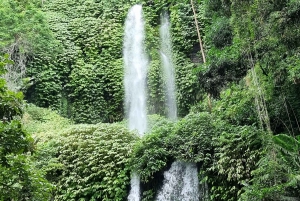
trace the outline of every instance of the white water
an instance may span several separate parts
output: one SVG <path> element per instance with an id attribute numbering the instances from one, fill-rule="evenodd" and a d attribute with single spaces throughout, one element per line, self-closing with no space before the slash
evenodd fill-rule
<path id="1" fill-rule="evenodd" d="M 144 31 L 144 22 L 142 14 L 142 5 L 135 5 L 130 9 L 126 19 L 125 26 L 125 31 L 123 53 L 124 57 L 125 69 L 124 86 L 125 84 L 125 111 L 126 111 L 129 123 L 129 130 L 137 130 L 141 137 L 145 132 L 147 128 L 146 105 L 146 77 L 148 61 L 144 51 L 144 40 L 145 36 Z"/>
<path id="2" fill-rule="evenodd" d="M 157 196 L 156 201 L 198 201 L 200 197 L 199 189 L 198 176 L 196 164 L 192 163 L 187 163 L 176 161 L 171 165 L 171 168 L 164 173 L 164 181 L 163 186 Z M 160 34 L 161 44 L 161 52 L 160 52 L 163 69 L 167 101 L 168 118 L 175 121 L 177 120 L 176 88 L 175 81 L 175 73 L 172 56 L 172 47 L 170 29 L 170 24 L 168 14 L 163 14 L 161 20 Z"/>
<path id="3" fill-rule="evenodd" d="M 144 51 L 144 22 L 142 14 L 142 5 L 135 5 L 130 9 L 125 22 L 125 31 L 123 53 L 125 68 L 124 84 L 125 86 L 125 110 L 128 118 L 130 130 L 137 130 L 140 136 L 143 136 L 146 131 L 147 127 L 146 100 L 146 77 L 148 61 Z M 128 198 L 129 201 L 140 201 L 140 178 L 137 173 L 133 172 L 131 178 L 131 189 Z"/>
<path id="4" fill-rule="evenodd" d="M 197 166 L 193 163 L 187 163 L 176 161 L 170 166 L 172 167 L 164 173 L 164 182 L 163 186 L 161 190 L 158 194 L 156 201 L 199 201 L 199 192 Z"/>
<path id="5" fill-rule="evenodd" d="M 142 6 L 136 5 L 130 9 L 125 22 L 125 31 L 123 52 L 124 56 L 125 72 L 124 82 L 125 86 L 125 110 L 128 118 L 130 130 L 137 130 L 141 137 L 145 133 L 147 128 L 146 107 L 146 75 L 148 62 L 144 50 L 144 23 L 142 13 Z M 195 164 L 176 161 L 172 165 L 169 171 L 164 172 L 165 181 L 162 188 L 157 197 L 157 201 L 199 201 L 199 190 L 197 172 L 197 168 Z M 175 81 L 174 68 L 172 60 L 172 49 L 170 33 L 170 24 L 167 16 L 163 16 L 160 30 L 161 44 L 161 57 L 165 79 L 167 100 L 168 118 L 173 120 L 177 120 L 176 92 Z M 138 174 L 134 172 L 131 178 L 131 189 L 128 198 L 129 201 L 140 201 L 141 197 L 140 186 L 140 178 Z"/>
<path id="6" fill-rule="evenodd" d="M 173 63 L 172 54 L 172 46 L 170 30 L 170 25 L 169 18 L 167 14 L 163 14 L 161 18 L 160 34 L 161 48 L 160 54 L 163 67 L 163 71 L 164 77 L 165 87 L 167 102 L 166 101 L 167 109 L 167 115 L 169 119 L 176 121 L 177 119 L 177 111 L 176 96 L 175 75 L 174 71 L 175 71 Z"/>
<path id="7" fill-rule="evenodd" d="M 140 199 L 140 178 L 138 174 L 134 172 L 133 171 L 131 178 L 131 189 L 128 197 L 128 201 L 139 201 Z"/>

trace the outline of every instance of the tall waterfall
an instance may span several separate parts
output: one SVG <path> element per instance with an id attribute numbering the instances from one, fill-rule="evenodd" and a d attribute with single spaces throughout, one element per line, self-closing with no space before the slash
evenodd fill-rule
<path id="1" fill-rule="evenodd" d="M 171 165 L 171 168 L 164 173 L 164 183 L 162 188 L 157 197 L 156 201 L 199 201 L 199 191 L 197 169 L 196 164 L 192 163 L 187 163 L 176 161 Z"/>
<path id="2" fill-rule="evenodd" d="M 125 68 L 125 75 L 124 79 L 125 91 L 125 111 L 126 111 L 129 123 L 129 130 L 137 130 L 140 136 L 144 134 L 147 128 L 146 105 L 146 80 L 147 66 L 148 62 L 144 50 L 144 40 L 145 36 L 144 31 L 144 23 L 142 13 L 142 5 L 135 5 L 130 9 L 125 22 L 125 33 L 124 40 L 123 53 Z M 129 201 L 140 201 L 140 178 L 138 174 L 134 172 L 131 177 L 131 189 L 128 198 Z"/>
<path id="3" fill-rule="evenodd" d="M 127 114 L 129 122 L 129 130 L 137 130 L 141 137 L 145 132 L 147 128 L 146 105 L 146 78 L 148 61 L 144 51 L 144 40 L 145 36 L 144 31 L 144 23 L 142 13 L 142 5 L 135 5 L 130 9 L 125 22 L 125 31 L 123 51 L 125 67 L 125 75 L 124 79 L 125 89 L 125 110 Z"/>
<path id="4" fill-rule="evenodd" d="M 125 22 L 125 31 L 123 53 L 124 57 L 125 71 L 124 81 L 125 89 L 125 110 L 128 118 L 130 130 L 137 130 L 141 137 L 145 133 L 147 128 L 146 107 L 146 76 L 148 61 L 144 51 L 144 41 L 145 37 L 144 28 L 144 24 L 141 5 L 135 5 L 130 9 Z M 162 188 L 157 197 L 157 201 L 199 201 L 199 192 L 197 172 L 197 168 L 195 164 L 176 161 L 172 165 L 169 171 L 164 172 L 165 181 Z M 167 15 L 163 15 L 161 19 L 160 35 L 161 39 L 161 58 L 165 80 L 165 85 L 167 100 L 168 118 L 176 121 L 177 117 L 176 94 L 174 66 L 172 60 L 172 47 L 170 33 L 170 23 Z M 131 189 L 128 198 L 129 201 L 140 201 L 140 178 L 138 174 L 134 172 L 131 178 Z"/>
<path id="5" fill-rule="evenodd" d="M 171 168 L 164 173 L 164 183 L 162 188 L 159 192 L 156 201 L 198 201 L 200 196 L 199 192 L 199 188 L 197 170 L 196 164 L 192 163 L 187 163 L 176 161 L 171 165 Z M 165 80 L 165 87 L 166 91 L 167 101 L 168 118 L 175 121 L 177 120 L 176 88 L 175 83 L 175 78 L 174 67 L 172 57 L 172 47 L 170 31 L 170 24 L 169 19 L 167 14 L 163 14 L 161 18 L 160 36 L 161 40 L 161 60 L 163 65 L 163 69 Z"/>
<path id="6" fill-rule="evenodd" d="M 169 119 L 173 120 L 177 120 L 177 114 L 176 95 L 175 76 L 172 55 L 172 46 L 170 30 L 170 24 L 168 15 L 166 13 L 162 15 L 161 20 L 160 33 L 161 49 L 160 54 L 163 68 L 165 87 L 167 102 L 166 104 L 168 113 L 167 114 Z"/>

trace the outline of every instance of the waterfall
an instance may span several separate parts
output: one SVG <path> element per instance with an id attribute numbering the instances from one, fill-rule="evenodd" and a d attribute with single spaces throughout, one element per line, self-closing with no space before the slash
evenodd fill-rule
<path id="1" fill-rule="evenodd" d="M 140 199 L 140 179 L 139 175 L 135 172 L 132 173 L 130 184 L 131 182 L 131 189 L 128 197 L 128 201 L 139 201 Z"/>
<path id="2" fill-rule="evenodd" d="M 198 201 L 200 196 L 199 189 L 198 177 L 197 168 L 195 163 L 187 163 L 176 161 L 171 165 L 171 168 L 164 173 L 164 181 L 162 189 L 159 192 L 156 201 Z M 172 57 L 172 47 L 170 29 L 170 24 L 168 15 L 164 14 L 161 18 L 160 36 L 161 44 L 161 50 L 160 52 L 163 69 L 167 101 L 168 118 L 175 121 L 177 120 L 176 90 L 175 82 L 175 78 L 174 67 Z"/>
<path id="3" fill-rule="evenodd" d="M 166 101 L 167 111 L 167 115 L 169 119 L 176 121 L 177 119 L 177 113 L 176 96 L 175 77 L 173 61 L 172 56 L 172 46 L 170 30 L 170 24 L 168 15 L 166 13 L 161 16 L 160 37 L 161 45 L 161 49 L 160 53 L 163 69 L 164 78 L 166 95 L 167 103 Z"/>
<path id="4" fill-rule="evenodd" d="M 135 5 L 130 9 L 125 22 L 125 31 L 123 51 L 125 68 L 125 75 L 124 79 L 125 91 L 125 110 L 128 118 L 130 130 L 137 130 L 141 137 L 145 132 L 147 128 L 146 99 L 146 77 L 148 61 L 144 51 L 144 40 L 145 36 L 144 31 L 144 23 L 142 13 L 142 5 Z"/>
<path id="5" fill-rule="evenodd" d="M 123 53 L 125 68 L 124 82 L 125 88 L 125 108 L 126 114 L 128 118 L 130 130 L 137 130 L 140 136 L 144 134 L 147 128 L 146 105 L 146 77 L 148 61 L 144 51 L 144 40 L 145 36 L 144 31 L 144 23 L 142 13 L 142 5 L 135 5 L 130 9 L 125 22 L 125 33 L 124 40 Z M 131 189 L 128 198 L 129 201 L 140 201 L 140 179 L 139 175 L 135 172 L 133 172 L 131 178 Z"/>
<path id="6" fill-rule="evenodd" d="M 140 136 L 143 136 L 147 128 L 146 105 L 146 75 L 148 62 L 144 50 L 144 40 L 145 36 L 144 29 L 144 24 L 141 5 L 135 5 L 130 9 L 125 22 L 125 31 L 123 52 L 125 71 L 124 79 L 125 91 L 125 110 L 128 118 L 130 130 L 137 130 Z M 197 166 L 193 163 L 187 163 L 176 161 L 171 166 L 170 170 L 165 172 L 164 175 L 165 180 L 162 188 L 157 197 L 157 201 L 195 201 L 199 200 L 199 189 L 197 173 Z M 161 19 L 160 35 L 161 41 L 161 49 L 160 54 L 163 67 L 163 71 L 165 79 L 165 87 L 167 99 L 168 118 L 175 121 L 177 120 L 177 115 L 176 94 L 174 66 L 172 60 L 172 47 L 170 33 L 170 23 L 167 15 L 163 15 Z M 133 172 L 131 178 L 131 189 L 128 198 L 129 201 L 140 201 L 140 176 L 135 172 Z"/>
<path id="7" fill-rule="evenodd" d="M 158 194 L 156 201 L 199 201 L 199 188 L 197 170 L 196 164 L 192 163 L 188 163 L 176 161 L 171 165 L 171 168 L 164 173 L 164 183 L 162 188 Z"/>

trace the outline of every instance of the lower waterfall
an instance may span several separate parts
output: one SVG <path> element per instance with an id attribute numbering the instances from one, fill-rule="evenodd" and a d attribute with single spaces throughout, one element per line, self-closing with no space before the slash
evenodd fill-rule
<path id="1" fill-rule="evenodd" d="M 196 164 L 177 161 L 175 161 L 171 166 L 169 170 L 164 173 L 164 183 L 162 188 L 158 194 L 156 201 L 199 201 L 200 198 L 198 178 L 197 168 Z"/>

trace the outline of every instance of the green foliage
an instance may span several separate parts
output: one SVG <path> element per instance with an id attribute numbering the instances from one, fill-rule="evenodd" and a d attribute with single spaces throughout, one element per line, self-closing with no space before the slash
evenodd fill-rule
<path id="1" fill-rule="evenodd" d="M 122 59 L 123 25 L 129 9 L 137 1 L 120 1 L 110 2 L 65 0 L 67 1 L 44 1 L 43 10 L 55 39 L 62 45 L 57 45 L 56 41 L 50 41 L 55 50 L 61 50 L 59 54 L 55 53 L 51 58 L 42 55 L 50 52 L 46 50 L 39 55 L 35 55 L 29 64 L 28 76 L 34 78 L 33 85 L 26 91 L 26 99 L 35 104 L 42 107 L 50 107 L 59 111 L 63 116 L 71 118 L 78 123 L 116 122 L 121 120 L 124 116 L 123 105 L 124 94 L 123 81 L 123 63 Z M 159 37 L 158 30 L 160 22 L 160 16 L 163 11 L 170 11 L 173 47 L 175 51 L 179 52 L 175 57 L 178 91 L 179 115 L 187 115 L 189 109 L 196 98 L 198 84 L 197 78 L 192 72 L 192 66 L 189 58 L 192 51 L 195 55 L 198 50 L 194 48 L 197 44 L 197 35 L 194 24 L 192 11 L 189 4 L 166 1 L 156 2 L 143 1 L 142 5 L 146 23 L 146 50 L 150 58 L 148 76 L 149 97 L 148 102 L 150 113 L 164 114 L 165 101 L 159 54 Z"/>
<path id="2" fill-rule="evenodd" d="M 166 113 L 165 101 L 166 101 L 165 93 L 163 85 L 163 78 L 162 73 L 161 64 L 159 60 L 154 60 L 150 63 L 149 70 L 147 76 L 148 77 L 147 84 L 149 88 L 148 93 L 149 93 L 147 101 L 148 101 L 148 110 L 150 114 L 156 114 L 165 115 Z M 156 58 L 158 57 L 157 53 L 154 53 Z"/>
<path id="3" fill-rule="evenodd" d="M 0 165 L 0 194 L 1 192 L 0 199 L 3 200 L 31 200 L 36 201 L 49 200 L 51 196 L 52 185 L 50 185 L 48 181 L 43 177 L 43 173 L 35 167 L 34 163 L 29 160 L 29 156 L 25 154 L 12 154 L 6 155 L 7 165 Z"/>
<path id="4" fill-rule="evenodd" d="M 151 116 L 151 122 L 156 122 L 155 124 L 151 123 L 152 127 L 150 133 L 146 134 L 141 140 L 136 143 L 133 149 L 131 163 L 132 169 L 140 175 L 142 184 L 143 193 L 142 200 L 153 200 L 156 194 L 160 189 L 162 185 L 163 172 L 169 169 L 171 164 L 176 160 L 180 160 L 199 163 L 203 167 L 207 167 L 212 161 L 211 154 L 212 146 L 211 139 L 214 134 L 213 132 L 212 117 L 207 113 L 190 114 L 183 119 L 176 123 L 156 116 Z"/>
<path id="5" fill-rule="evenodd" d="M 214 22 L 210 28 L 210 32 L 207 36 L 207 38 L 210 38 L 212 42 L 212 46 L 213 44 L 215 47 L 220 49 L 226 46 L 231 45 L 232 41 L 232 31 L 229 22 L 229 20 L 225 18 L 221 18 L 214 20 Z"/>
<path id="6" fill-rule="evenodd" d="M 32 133 L 35 143 L 35 150 L 32 159 L 36 168 L 40 169 L 44 174 L 46 178 L 54 187 L 60 179 L 62 174 L 63 169 L 63 165 L 58 159 L 58 150 L 61 145 L 62 138 L 62 134 L 72 126 L 69 120 L 60 116 L 56 112 L 49 109 L 41 108 L 31 104 L 28 104 L 25 109 L 25 111 L 22 120 L 24 127 L 28 132 Z M 54 195 L 55 187 L 52 191 L 52 198 Z"/>
<path id="7" fill-rule="evenodd" d="M 125 200 L 127 193 L 127 189 L 129 181 L 129 170 L 127 166 L 130 152 L 133 143 L 136 139 L 136 136 L 131 133 L 125 128 L 122 126 L 111 124 L 100 124 L 96 126 L 77 126 L 72 128 L 65 134 L 65 138 L 59 148 L 59 155 L 58 159 L 64 166 L 61 179 L 58 184 L 56 200 Z"/>
<path id="8" fill-rule="evenodd" d="M 0 200 L 48 200 L 50 196 L 51 185 L 43 178 L 42 172 L 35 168 L 34 164 L 30 160 L 29 154 L 33 151 L 33 140 L 29 134 L 24 129 L 20 121 L 20 117 L 23 112 L 23 108 L 22 93 L 17 93 L 7 90 L 6 83 L 3 78 L 0 78 L 0 115 L 1 113 L 0 127 Z M 4 68 L 8 61 L 8 56 L 6 55 L 3 59 L 1 56 L 0 71 L 2 74 L 5 72 Z"/>
<path id="9" fill-rule="evenodd" d="M 213 103 L 212 112 L 220 118 L 235 125 L 258 125 L 258 116 L 255 109 L 256 109 L 254 98 L 255 98 L 247 86 L 242 86 L 246 84 L 235 85 L 237 84 L 233 84 L 228 88 L 220 93 L 220 101 L 216 101 Z M 246 77 L 245 82 L 250 82 Z"/>
<path id="10" fill-rule="evenodd" d="M 233 82 L 238 82 L 241 78 L 245 76 L 247 72 L 247 66 L 243 63 L 245 58 L 244 57 L 243 52 L 239 50 L 240 41 L 233 41 L 233 46 L 225 46 L 220 49 L 214 46 L 211 47 L 208 51 L 208 61 L 206 64 L 199 67 L 198 68 L 200 72 L 198 78 L 200 85 L 206 92 L 210 93 L 212 97 L 218 98 L 222 90 L 228 83 Z"/>
<path id="11" fill-rule="evenodd" d="M 209 176 L 208 181 L 211 185 L 211 198 L 214 200 L 237 200 L 242 191 L 241 190 L 244 183 L 248 183 L 252 177 L 252 171 L 256 168 L 256 164 L 260 157 L 262 145 L 262 139 L 265 134 L 264 132 L 252 126 L 233 126 L 219 122 L 218 124 L 220 135 L 212 140 L 215 151 L 214 156 L 215 160 L 214 162 L 207 172 Z M 213 178 L 211 177 L 217 173 L 218 178 Z"/>
<path id="12" fill-rule="evenodd" d="M 49 62 L 43 60 L 32 60 L 30 76 L 39 77 L 41 82 L 36 82 L 34 86 L 28 91 L 27 96 L 30 101 L 40 106 L 47 107 L 49 106 L 58 110 L 63 115 L 67 117 L 71 117 L 75 122 L 96 123 L 100 121 L 105 122 L 113 122 L 121 119 L 123 108 L 122 103 L 123 99 L 122 80 L 123 75 L 121 58 L 122 54 L 119 49 L 122 45 L 122 29 L 121 25 L 124 15 L 118 14 L 119 18 L 112 19 L 112 17 L 107 15 L 114 11 L 125 12 L 121 7 L 121 2 L 117 2 L 118 6 L 111 4 L 105 5 L 99 2 L 87 1 L 80 2 L 71 0 L 63 2 L 59 1 L 45 2 L 44 12 L 49 22 L 49 25 L 56 38 L 62 45 L 62 51 L 60 56 L 55 60 L 51 61 L 47 68 L 56 76 L 44 75 L 44 69 L 40 69 L 40 65 L 44 65 Z M 42 85 L 50 86 L 54 85 L 53 89 Z"/>
<path id="13" fill-rule="evenodd" d="M 27 104 L 25 108 L 24 113 L 22 118 L 22 122 L 24 125 L 25 130 L 32 134 L 32 137 L 35 138 L 35 141 L 42 142 L 48 141 L 50 139 L 55 138 L 59 138 L 59 137 L 71 124 L 70 120 L 67 119 L 62 117 L 54 111 L 49 109 L 41 108 L 31 104 Z"/>
<path id="14" fill-rule="evenodd" d="M 299 178 L 299 141 L 285 134 L 281 134 L 273 137 L 269 135 L 267 139 L 268 145 L 267 143 L 264 149 L 264 156 L 259 160 L 258 164 L 258 168 L 251 174 L 255 175 L 251 181 L 252 185 L 246 184 L 245 189 L 245 193 L 242 194 L 240 200 L 294 200 L 298 198 L 299 194 L 300 181 Z"/>
<path id="15" fill-rule="evenodd" d="M 194 114 L 190 114 L 188 115 L 177 123 L 172 133 L 168 139 L 168 146 L 169 150 L 173 156 L 177 159 L 184 161 L 201 163 L 203 165 L 210 163 L 212 155 L 212 149 L 211 138 L 215 135 L 214 128 L 212 122 L 213 118 L 210 114 L 206 113 L 196 113 Z"/>
<path id="16" fill-rule="evenodd" d="M 135 144 L 133 154 L 132 164 L 134 168 L 140 176 L 143 182 L 147 182 L 154 178 L 154 174 L 162 170 L 167 164 L 171 158 L 171 154 L 167 148 L 168 146 L 168 136 L 172 131 L 174 124 L 165 120 L 160 121 L 158 125 L 154 126 L 150 134 L 148 134 L 141 140 Z"/>
<path id="17" fill-rule="evenodd" d="M 142 183 L 143 193 L 143 200 L 153 200 L 156 194 L 160 189 L 162 185 L 163 172 L 166 171 L 175 160 L 180 160 L 198 163 L 203 168 L 211 165 L 212 161 L 212 143 L 211 138 L 215 135 L 214 130 L 214 126 L 212 123 L 212 117 L 207 113 L 199 113 L 195 114 L 191 114 L 176 123 L 168 121 L 169 120 L 158 118 L 150 118 L 157 120 L 150 133 L 145 135 L 142 139 L 135 144 L 132 154 L 131 165 L 136 172 L 140 175 Z"/>
<path id="18" fill-rule="evenodd" d="M 300 113 L 300 79 L 299 18 L 300 5 L 298 0 L 262 0 L 258 1 L 214 0 L 194 1 L 208 63 L 200 65 L 198 41 L 190 1 L 141 1 L 146 23 L 146 51 L 149 57 L 148 84 L 148 113 L 165 114 L 165 99 L 159 54 L 159 33 L 160 15 L 165 10 L 170 16 L 176 78 L 178 113 L 183 119 L 175 123 L 154 116 L 150 123 L 153 130 L 140 140 L 120 125 L 70 125 L 69 121 L 52 112 L 29 105 L 23 119 L 27 130 L 33 133 L 37 142 L 32 164 L 25 152 L 33 148 L 33 141 L 20 124 L 19 117 L 23 112 L 22 94 L 8 91 L 4 80 L 0 78 L 0 116 L 1 134 L 5 140 L 1 141 L 0 191 L 1 199 L 22 199 L 40 200 L 49 198 L 50 186 L 42 178 L 38 168 L 44 172 L 47 179 L 57 186 L 54 196 L 56 200 L 125 200 L 128 187 L 130 170 L 136 170 L 142 178 L 143 200 L 153 200 L 162 183 L 163 172 L 168 169 L 174 160 L 196 162 L 209 187 L 211 200 L 295 200 L 299 195 L 299 142 L 294 136 L 300 134 L 298 117 Z M 117 122 L 123 118 L 123 65 L 122 54 L 123 26 L 128 9 L 137 2 L 124 0 L 102 1 L 83 0 L 45 1 L 41 11 L 40 2 L 2 0 L 0 14 L 4 16 L 0 28 L 0 48 L 6 48 L 18 44 L 13 55 L 26 55 L 27 74 L 34 84 L 25 92 L 28 101 L 44 107 L 50 107 L 79 123 Z M 275 136 L 259 129 L 262 109 L 267 111 L 270 127 Z M 0 63 L 0 72 L 5 73 L 4 65 L 8 62 L 8 57 Z M 190 109 L 200 98 L 205 100 L 193 108 L 193 113 L 188 115 Z M 249 74 L 255 71 L 257 79 Z M 43 195 L 41 187 L 46 189 Z M 57 42 L 51 37 L 52 32 Z"/>
<path id="19" fill-rule="evenodd" d="M 189 57 L 191 55 L 189 55 L 192 51 L 194 46 L 199 44 L 199 43 L 197 39 L 197 34 L 194 22 L 193 12 L 189 3 L 178 2 L 173 5 L 170 9 L 170 14 L 171 26 L 172 40 L 175 52 L 185 53 L 184 54 Z"/>
<path id="20" fill-rule="evenodd" d="M 203 88 L 214 97 L 219 97 L 219 100 L 212 100 L 212 109 L 210 110 L 204 103 L 194 108 L 194 111 L 210 111 L 233 126 L 225 126 L 219 138 L 214 139 L 215 154 L 216 160 L 211 170 L 220 176 L 207 181 L 211 184 L 211 196 L 213 200 L 295 200 L 299 193 L 298 176 L 298 158 L 296 154 L 299 145 L 292 136 L 299 133 L 298 118 L 299 98 L 298 83 L 299 31 L 294 28 L 299 25 L 299 10 L 299 4 L 294 1 L 221 1 L 210 0 L 204 2 L 205 8 L 205 15 L 211 19 L 211 23 L 205 27 L 206 36 L 205 41 L 208 46 L 207 65 L 201 67 L 199 79 Z M 272 135 L 256 130 L 262 115 L 261 103 L 265 104 L 263 110 L 267 111 L 270 127 L 274 134 L 283 133 L 289 133 L 289 135 L 275 135 L 272 140 Z M 247 70 L 254 68 L 257 78 L 253 78 Z M 228 36 L 233 40 L 222 40 Z M 229 86 L 225 91 L 224 86 Z M 247 73 L 246 79 L 242 80 Z"/>
<path id="21" fill-rule="evenodd" d="M 35 99 L 39 102 L 39 106 L 48 107 L 50 106 L 55 109 L 59 108 L 60 104 L 60 100 L 61 84 L 59 80 L 59 75 L 54 71 L 50 69 L 51 70 L 45 70 L 36 76 L 35 81 L 35 88 L 36 86 L 35 95 Z M 46 91 L 48 94 L 47 96 L 43 96 Z M 49 104 L 52 103 L 51 105 Z"/>
<path id="22" fill-rule="evenodd" d="M 177 60 L 176 61 L 175 66 L 176 64 L 176 76 L 177 98 L 178 116 L 183 116 L 187 115 L 192 105 L 196 103 L 200 98 L 199 96 L 201 95 L 202 90 L 200 89 L 197 76 L 193 72 L 195 65 L 190 63 L 186 60 L 184 60 L 182 56 L 176 55 Z"/>
<path id="23" fill-rule="evenodd" d="M 169 122 L 158 118 L 158 121 L 150 133 L 144 136 L 141 140 L 137 142 L 133 150 L 133 157 L 131 163 L 133 168 L 141 177 L 142 185 L 144 194 L 143 200 L 152 200 L 162 185 L 163 172 L 167 170 L 173 161 L 178 160 L 192 162 L 196 163 L 200 167 L 202 176 L 206 179 L 207 184 L 210 188 L 210 198 L 213 200 L 237 200 L 244 191 L 242 186 L 253 178 L 252 171 L 257 168 L 256 164 L 261 156 L 263 138 L 266 133 L 253 126 L 236 126 L 218 118 L 215 116 L 206 112 L 199 113 L 191 113 L 176 123 Z"/>
<path id="24" fill-rule="evenodd" d="M 23 86 L 23 80 L 25 77 L 28 69 L 27 66 L 33 58 L 38 59 L 42 57 L 44 58 L 44 64 L 49 62 L 56 55 L 57 49 L 57 44 L 54 40 L 47 24 L 44 14 L 41 10 L 41 2 L 36 0 L 32 1 L 13 1 L 1 0 L 0 14 L 2 19 L 0 23 L 0 36 L 1 40 L 0 45 L 0 52 L 9 54 L 10 59 L 14 60 L 14 64 L 6 66 L 7 70 L 8 70 L 5 76 L 9 90 L 18 91 L 25 86 Z"/>
<path id="25" fill-rule="evenodd" d="M 23 121 L 27 122 L 27 128 L 31 130 L 37 129 L 34 135 L 37 140 L 36 148 L 37 147 L 34 157 L 36 167 L 43 171 L 47 180 L 51 182 L 56 188 L 52 192 L 52 199 L 57 200 L 125 200 L 130 179 L 129 159 L 133 144 L 137 140 L 137 136 L 133 133 L 129 132 L 123 125 L 117 124 L 107 124 L 87 125 L 83 124 L 75 125 L 71 125 L 67 119 L 61 117 L 56 113 L 52 111 L 36 107 L 31 105 L 27 109 Z"/>
<path id="26" fill-rule="evenodd" d="M 81 199 L 88 200 L 124 200 L 127 196 L 127 190 L 129 182 L 130 171 L 129 166 L 129 157 L 133 144 L 138 138 L 127 130 L 123 125 L 117 124 L 79 125 L 71 125 L 68 119 L 61 117 L 54 111 L 47 109 L 37 107 L 33 105 L 28 105 L 23 120 L 28 130 L 32 131 L 37 142 L 36 147 L 36 153 L 34 157 L 36 167 L 40 169 L 44 172 L 47 179 L 56 187 L 53 193 L 53 199 L 58 200 L 77 200 Z"/>
<path id="27" fill-rule="evenodd" d="M 105 76 L 102 74 L 97 76 L 96 72 L 96 66 L 85 64 L 83 62 L 79 63 L 79 61 L 76 69 L 74 69 L 70 77 L 71 79 L 68 87 L 71 92 L 70 97 L 71 102 L 72 100 L 72 111 L 73 119 L 77 122 L 97 123 L 95 121 L 104 114 L 103 118 L 106 116 L 105 114 L 107 106 L 103 99 L 103 94 L 104 90 L 103 87 L 103 83 L 96 80 L 101 80 L 100 76 Z M 99 112 L 102 111 L 102 114 Z"/>
<path id="28" fill-rule="evenodd" d="M 2 39 L 0 45 L 1 49 L 10 45 L 17 42 L 19 40 L 23 41 L 23 46 L 20 46 L 18 51 L 22 52 L 31 53 L 31 50 L 42 50 L 52 44 L 47 44 L 47 40 L 51 39 L 51 35 L 45 24 L 45 19 L 40 9 L 40 1 L 13 1 L 1 0 L 1 6 L 0 12 L 2 17 L 0 29 L 1 37 Z"/>
<path id="29" fill-rule="evenodd" d="M 1 146 L 1 164 L 7 164 L 5 156 L 8 154 L 15 154 L 22 153 L 28 151 L 29 151 L 29 147 L 30 145 L 29 143 L 31 139 L 29 135 L 25 132 L 24 131 L 20 122 L 21 121 L 15 120 L 11 120 L 13 121 L 2 123 L 4 122 L 0 122 L 0 126 L 1 138 L 2 140 L 0 144 Z"/>

